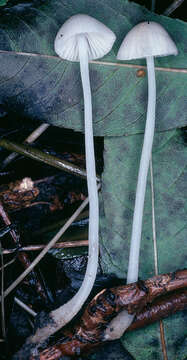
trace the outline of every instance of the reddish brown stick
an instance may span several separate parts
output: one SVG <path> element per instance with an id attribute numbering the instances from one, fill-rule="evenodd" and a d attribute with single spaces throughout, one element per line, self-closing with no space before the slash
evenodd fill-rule
<path id="1" fill-rule="evenodd" d="M 130 331 L 138 329 L 151 324 L 162 319 L 167 317 L 179 311 L 183 310 L 187 308 L 187 290 L 185 290 L 181 289 L 181 290 L 176 291 L 157 299 L 150 305 L 143 309 L 141 313 L 136 316 L 133 322 L 127 330 L 128 331 Z"/>
<path id="2" fill-rule="evenodd" d="M 187 270 L 182 270 L 172 273 L 156 276 L 145 281 L 140 281 L 136 283 L 109 289 L 102 290 L 88 305 L 80 321 L 72 330 L 64 331 L 62 339 L 57 344 L 46 349 L 39 354 L 39 359 L 44 360 L 54 360 L 63 355 L 74 357 L 78 355 L 86 353 L 100 344 L 105 341 L 104 335 L 106 327 L 108 327 L 110 322 L 121 310 L 126 309 L 130 313 L 137 313 L 135 321 L 131 326 L 129 331 L 146 325 L 177 311 L 183 309 L 187 306 L 187 290 L 183 288 L 187 288 Z M 34 360 L 34 357 L 29 358 Z"/>
<path id="3" fill-rule="evenodd" d="M 179 311 L 183 310 L 187 308 L 187 290 L 182 289 L 167 295 L 160 299 L 158 299 L 150 305 L 143 309 L 141 313 L 136 316 L 132 324 L 127 330 L 127 332 L 142 328 L 155 322 L 159 320 L 167 317 Z M 91 343 L 86 342 L 83 344 L 84 338 L 79 335 L 79 330 L 78 328 L 75 334 L 66 333 L 62 339 L 57 342 L 59 343 L 40 352 L 38 359 L 43 360 L 54 360 L 66 355 L 66 356 L 71 354 L 72 357 L 76 357 L 79 353 L 83 354 L 91 351 L 103 343 L 104 343 L 103 337 L 97 338 L 97 342 Z M 67 341 L 67 336 L 69 336 L 68 344 Z"/>
<path id="4" fill-rule="evenodd" d="M 68 241 L 56 243 L 52 248 L 68 248 L 77 247 L 88 246 L 88 240 L 79 240 L 74 241 Z M 25 246 L 19 249 L 19 251 L 20 253 L 24 251 L 37 251 L 42 249 L 46 246 L 45 245 L 39 244 L 37 245 L 35 245 Z M 8 250 L 10 249 L 4 249 L 3 251 L 3 255 L 10 254 L 14 251 L 14 249 Z"/>

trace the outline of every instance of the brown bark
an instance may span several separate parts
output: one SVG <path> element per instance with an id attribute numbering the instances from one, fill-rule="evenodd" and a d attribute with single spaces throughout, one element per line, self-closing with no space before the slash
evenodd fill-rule
<path id="1" fill-rule="evenodd" d="M 184 309 L 187 305 L 187 275 L 187 270 L 183 270 L 172 273 L 156 276 L 145 281 L 140 281 L 136 283 L 109 289 L 104 289 L 90 302 L 78 324 L 71 330 L 64 331 L 61 339 L 57 344 L 46 349 L 40 352 L 39 357 L 40 360 L 51 360 L 58 359 L 63 355 L 74 357 L 78 355 L 86 353 L 105 341 L 104 334 L 106 328 L 110 322 L 121 310 L 126 309 L 130 313 L 137 313 L 134 322 L 127 331 L 130 331 L 142 327 L 160 319 L 168 316 L 176 311 Z M 34 360 L 34 357 L 29 358 Z"/>
<path id="2" fill-rule="evenodd" d="M 187 290 L 182 289 L 177 291 L 176 291 L 155 300 L 151 305 L 147 305 L 135 318 L 133 322 L 127 330 L 128 331 L 130 331 L 138 329 L 153 323 L 169 316 L 173 314 L 186 308 L 187 308 Z"/>

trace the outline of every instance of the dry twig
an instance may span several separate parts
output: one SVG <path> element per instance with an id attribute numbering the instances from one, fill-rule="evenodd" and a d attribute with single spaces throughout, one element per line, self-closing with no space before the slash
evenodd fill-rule
<path id="1" fill-rule="evenodd" d="M 60 242 L 56 244 L 54 244 L 52 248 L 60 248 L 58 249 L 65 248 L 73 248 L 77 247 L 88 246 L 88 240 L 81 240 L 79 241 L 72 241 Z M 39 244 L 37 245 L 33 245 L 22 247 L 19 250 L 19 252 L 26 251 L 26 252 L 33 251 L 37 251 L 45 248 L 45 245 Z M 16 249 L 4 249 L 3 251 L 3 255 L 10 254 Z"/>
<path id="2" fill-rule="evenodd" d="M 32 132 L 24 141 L 24 142 L 29 144 L 34 142 L 50 125 L 46 123 L 43 123 Z M 17 158 L 18 154 L 19 153 L 13 152 L 3 161 L 2 168 L 6 167 L 11 162 Z"/>

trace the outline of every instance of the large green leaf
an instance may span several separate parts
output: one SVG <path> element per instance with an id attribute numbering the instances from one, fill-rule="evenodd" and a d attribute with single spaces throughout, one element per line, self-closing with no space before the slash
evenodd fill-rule
<path id="1" fill-rule="evenodd" d="M 109 0 L 70 0 L 50 0 L 35 8 L 28 4 L 17 5 L 9 9 L 5 9 L 0 18 L 0 50 L 9 51 L 0 53 L 1 68 L 0 77 L 0 101 L 19 116 L 24 115 L 32 119 L 48 122 L 54 125 L 71 128 L 83 132 L 83 110 L 82 91 L 79 70 L 79 64 L 62 61 L 57 57 L 47 57 L 55 55 L 53 47 L 56 32 L 65 20 L 75 13 L 87 13 L 102 21 L 112 29 L 117 34 L 117 40 L 110 54 L 95 64 L 90 64 L 90 72 L 93 97 L 94 127 L 95 135 L 119 136 L 125 134 L 135 134 L 143 131 L 145 117 L 147 93 L 147 77 L 137 79 L 136 68 L 121 67 L 120 61 L 116 66 L 116 54 L 123 37 L 131 27 L 140 21 L 148 19 L 157 21 L 165 26 L 174 39 L 179 50 L 179 55 L 155 59 L 156 66 L 172 69 L 165 71 L 157 70 L 157 119 L 156 124 L 157 130 L 166 130 L 186 125 L 185 109 L 186 99 L 186 82 L 187 74 L 183 72 L 176 72 L 175 68 L 181 70 L 186 67 L 185 51 L 187 47 L 187 25 L 181 21 L 153 14 L 138 5 L 122 0 L 113 1 Z M 38 54 L 38 56 L 23 56 L 19 52 L 24 52 Z M 134 63 L 145 64 L 144 59 Z M 19 53 L 10 55 L 11 51 L 16 51 Z"/>
<path id="2" fill-rule="evenodd" d="M 126 277 L 128 262 L 130 240 L 136 185 L 143 135 L 138 135 L 105 138 L 104 167 L 101 203 L 101 243 L 102 265 L 105 272 L 114 273 L 120 277 Z M 186 267 L 187 242 L 186 244 L 187 232 L 186 220 L 187 204 L 185 195 L 187 190 L 187 174 L 186 170 L 187 160 L 187 148 L 182 136 L 181 130 L 174 130 L 156 134 L 154 139 L 153 156 L 153 169 L 156 227 L 158 264 L 159 274 Z M 145 330 L 139 330 L 132 334 L 125 335 L 123 339 L 125 346 L 137 360 L 142 359 L 150 360 L 155 359 L 162 359 L 162 355 L 159 331 L 159 324 L 155 324 Z M 151 187 L 149 178 L 146 192 L 140 260 L 140 277 L 144 279 L 154 275 L 154 251 L 153 240 Z M 186 332 L 185 321 L 181 313 L 165 321 L 165 333 L 167 350 L 169 359 L 185 359 L 185 355 L 178 358 L 177 351 L 183 353 L 184 349 Z"/>
<path id="3" fill-rule="evenodd" d="M 103 265 L 108 273 L 110 270 L 120 277 L 126 274 L 128 259 L 132 217 L 134 208 L 134 202 L 139 162 L 140 158 L 143 135 L 139 134 L 133 136 L 123 137 L 105 137 L 104 168 L 102 190 L 102 214 L 103 214 L 101 223 L 104 254 L 103 255 Z M 187 250 L 186 236 L 186 200 L 185 195 L 187 175 L 185 169 L 187 162 L 187 148 L 182 138 L 180 130 L 173 130 L 157 134 L 154 141 L 153 157 L 156 217 L 157 225 L 157 235 L 159 258 L 159 272 L 162 273 L 175 270 L 184 267 Z M 154 266 L 152 234 L 152 212 L 150 180 L 149 179 L 146 194 L 143 224 L 142 249 L 140 264 L 140 275 L 142 278 L 154 276 Z M 176 252 L 178 255 L 176 259 Z"/>

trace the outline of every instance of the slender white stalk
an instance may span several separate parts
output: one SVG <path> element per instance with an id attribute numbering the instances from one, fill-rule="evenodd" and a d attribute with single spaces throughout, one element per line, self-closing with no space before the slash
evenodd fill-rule
<path id="1" fill-rule="evenodd" d="M 85 132 L 85 142 L 86 160 L 87 180 L 89 203 L 89 232 L 88 236 L 89 242 L 89 248 L 87 268 L 83 282 L 81 287 L 75 296 L 70 301 L 68 304 L 68 322 L 72 319 L 81 308 L 83 304 L 89 295 L 94 283 L 97 271 L 98 261 L 98 231 L 99 215 L 98 196 L 96 176 L 93 135 L 92 122 L 92 109 L 91 94 L 89 74 L 88 57 L 88 44 L 84 35 L 78 35 L 78 44 L 81 76 L 83 89 L 84 101 Z"/>
<path id="2" fill-rule="evenodd" d="M 147 115 L 145 131 L 144 140 L 141 157 L 137 184 L 135 206 L 134 210 L 132 230 L 130 250 L 128 270 L 127 279 L 127 283 L 135 282 L 138 280 L 139 262 L 139 257 L 140 247 L 142 228 L 142 224 L 144 205 L 145 193 L 146 189 L 147 177 L 152 148 L 154 132 L 155 124 L 155 116 L 156 94 L 155 72 L 154 67 L 154 59 L 152 56 L 146 58 L 147 62 L 148 76 L 148 100 Z"/>
<path id="3" fill-rule="evenodd" d="M 87 171 L 87 178 L 89 201 L 89 250 L 87 268 L 83 282 L 79 290 L 73 298 L 65 304 L 50 313 L 50 315 L 52 322 L 48 326 L 38 330 L 35 335 L 30 338 L 30 342 L 39 343 L 44 341 L 45 339 L 65 325 L 78 313 L 91 291 L 96 277 L 98 262 L 98 239 L 99 215 L 98 196 L 96 176 L 93 136 L 92 123 L 92 108 L 88 61 L 88 55 L 87 51 L 88 47 L 87 41 L 83 35 L 79 35 L 78 41 L 78 45 L 80 61 L 80 65 L 82 84 L 83 88 L 84 102 L 85 130 L 86 165 Z"/>
<path id="4" fill-rule="evenodd" d="M 124 310 L 118 314 L 109 324 L 105 331 L 104 335 L 104 339 L 107 341 L 111 341 L 113 340 L 120 339 L 123 334 L 126 330 L 131 324 L 134 318 L 134 315 L 129 314 L 126 310 Z"/>
<path id="5" fill-rule="evenodd" d="M 127 279 L 127 283 L 132 283 L 138 281 L 139 263 L 139 259 L 142 225 L 143 214 L 145 194 L 146 189 L 147 177 L 151 156 L 154 132 L 155 124 L 155 116 L 156 94 L 155 72 L 154 67 L 154 57 L 147 57 L 148 81 L 148 100 L 147 115 L 145 131 L 144 140 L 141 157 L 137 184 L 135 206 L 134 210 L 132 230 L 130 250 L 128 269 Z M 105 340 L 112 340 L 120 338 L 133 321 L 134 315 L 131 315 L 125 310 L 116 316 L 109 325 L 105 332 Z"/>

